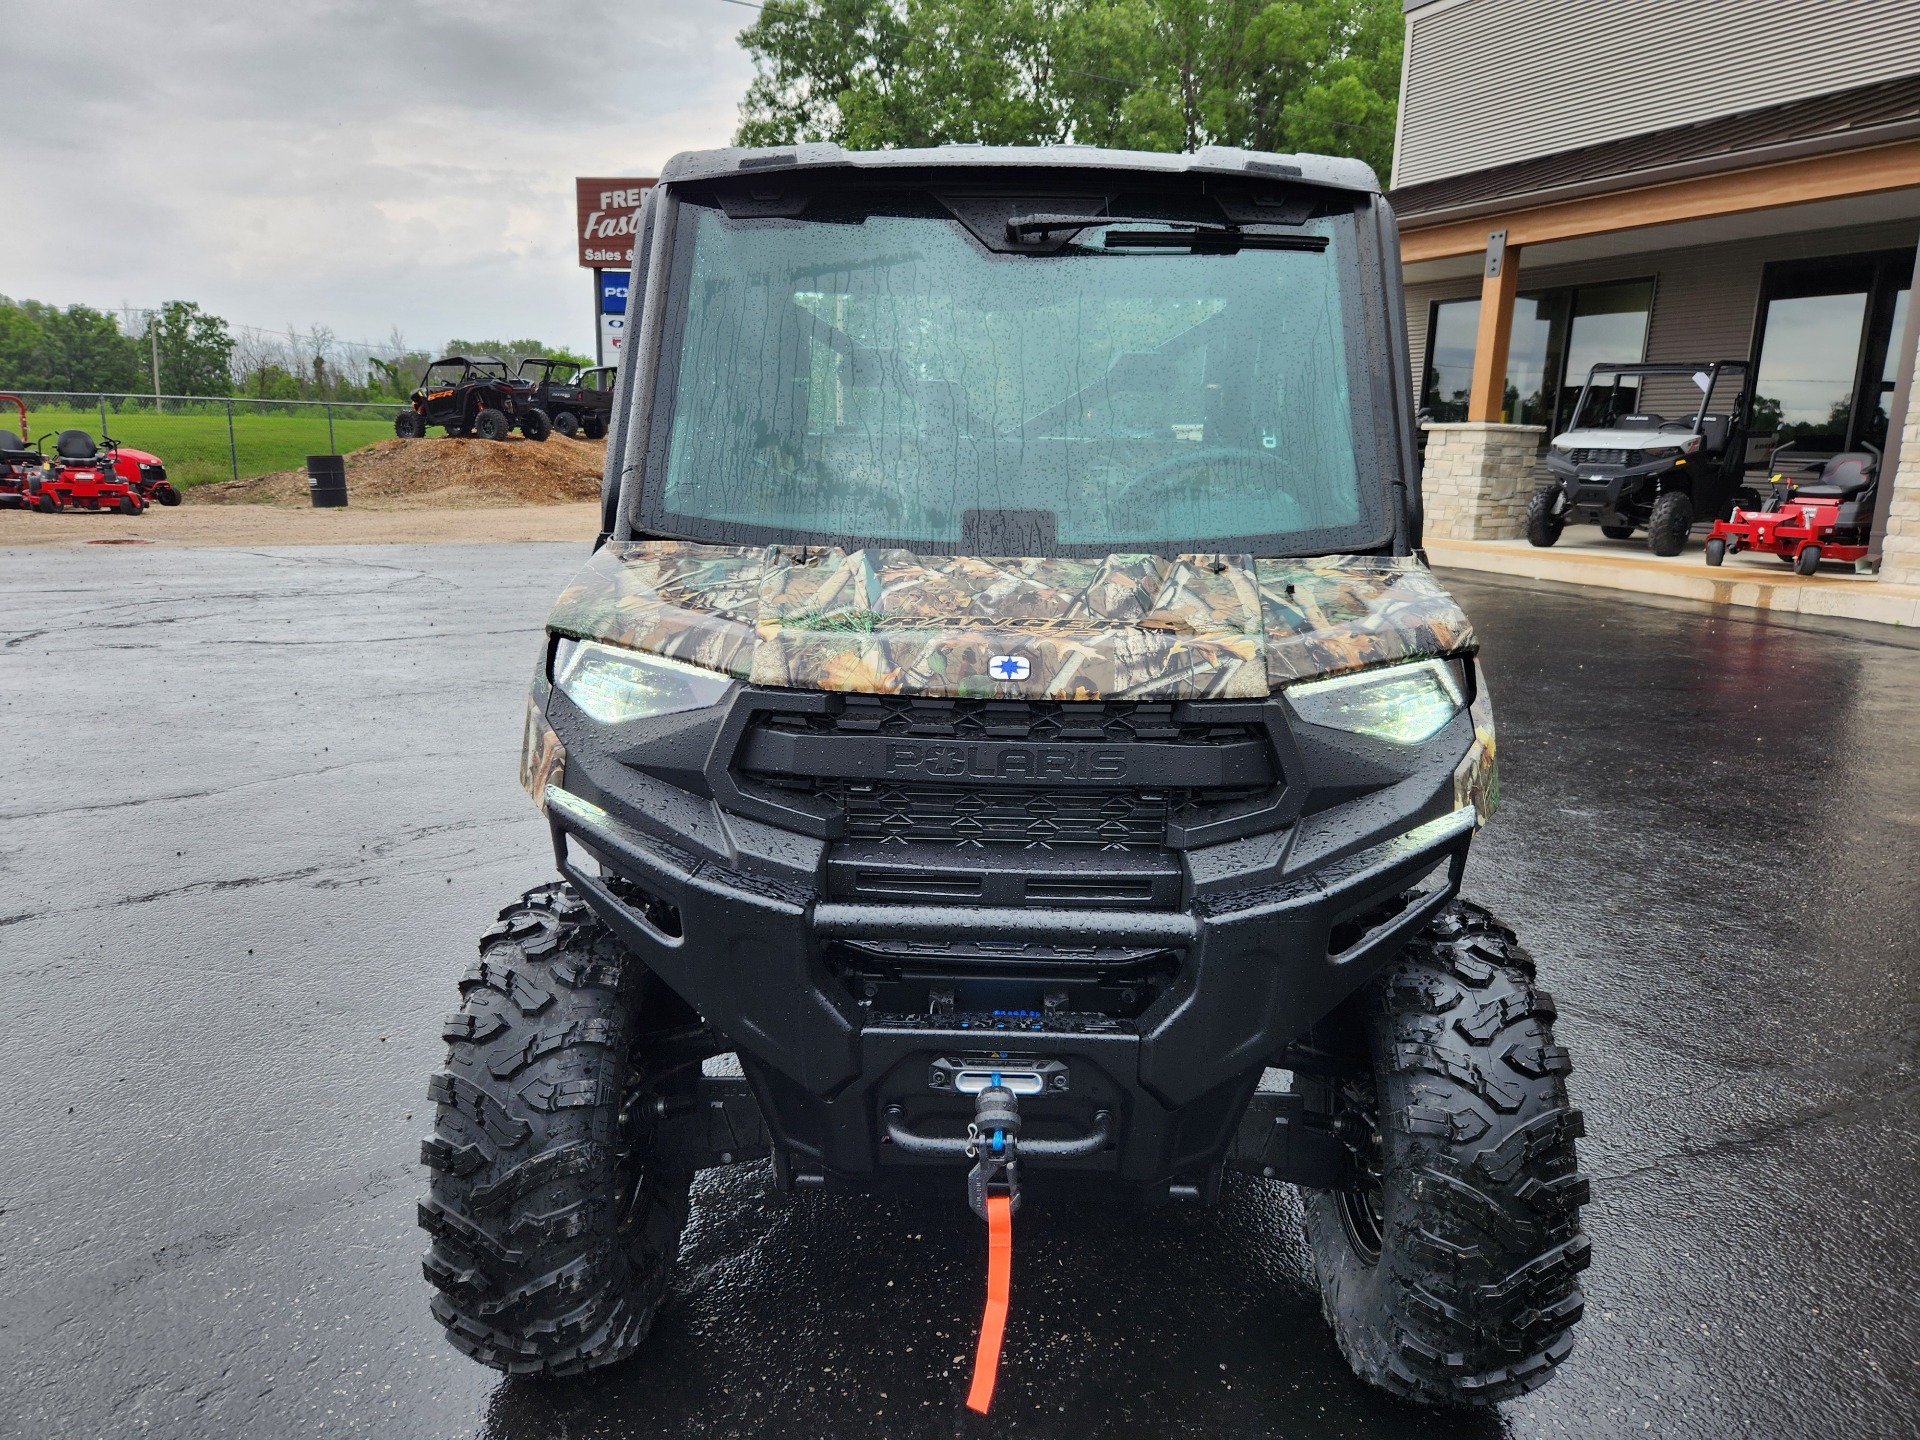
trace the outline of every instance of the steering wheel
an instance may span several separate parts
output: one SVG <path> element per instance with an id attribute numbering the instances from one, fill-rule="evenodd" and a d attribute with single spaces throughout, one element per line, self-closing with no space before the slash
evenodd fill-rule
<path id="1" fill-rule="evenodd" d="M 1276 478 L 1285 481 L 1293 478 L 1293 466 L 1274 451 L 1237 447 L 1208 447 L 1184 454 L 1176 455 L 1153 465 L 1128 484 L 1114 502 L 1122 513 L 1144 504 L 1149 497 L 1169 488 L 1189 471 L 1217 460 L 1232 458 L 1257 460 L 1277 472 Z"/>

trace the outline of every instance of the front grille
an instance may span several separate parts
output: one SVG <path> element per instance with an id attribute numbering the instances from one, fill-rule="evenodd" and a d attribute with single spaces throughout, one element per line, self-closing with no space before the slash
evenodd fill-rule
<path id="1" fill-rule="evenodd" d="M 1575 449 L 1570 452 L 1570 459 L 1575 465 L 1586 464 L 1627 465 L 1631 463 L 1638 452 L 1622 449 Z"/>
<path id="2" fill-rule="evenodd" d="M 1113 851 L 1152 850 L 1164 846 L 1168 816 L 1190 797 L 1178 791 L 1131 790 L 1003 789 L 831 780 L 810 787 L 813 793 L 834 803 L 845 817 L 846 839 L 885 845 L 931 844 L 960 849 L 1016 849 Z"/>
<path id="3" fill-rule="evenodd" d="M 927 699 L 914 697 L 848 695 L 842 708 L 831 714 L 772 714 L 763 722 L 773 727 L 822 733 L 1015 741 L 1037 743 L 1086 741 L 1113 744 L 1139 742 L 1202 744 L 1261 737 L 1260 728 L 1240 723 L 1175 723 L 1174 704 L 1143 702 L 1059 702 Z"/>
<path id="4" fill-rule="evenodd" d="M 805 742 L 805 751 L 762 743 L 751 733 L 742 748 L 741 780 L 777 805 L 781 794 L 803 796 L 837 814 L 844 841 L 887 847 L 928 846 L 965 851 L 1151 852 L 1168 846 L 1170 826 L 1197 827 L 1267 803 L 1278 778 L 1262 724 L 1205 718 L 1205 703 L 970 700 L 838 695 L 820 712 L 763 709 L 754 721 L 758 737 Z M 1001 771 L 961 773 L 954 752 L 941 757 L 954 771 L 876 777 L 871 770 L 842 768 L 842 753 L 810 766 L 800 756 L 822 757 L 821 746 L 854 748 L 879 741 L 941 745 L 968 755 L 1026 747 L 1054 762 L 1149 745 L 1162 758 L 1184 753 L 1219 782 L 1182 777 L 1176 764 L 1163 774 L 1150 765 L 1103 784 L 1090 765 L 1073 771 L 1078 784 L 1038 771 L 1029 785 Z M 1204 747 L 1219 747 L 1224 769 L 1208 770 Z"/>

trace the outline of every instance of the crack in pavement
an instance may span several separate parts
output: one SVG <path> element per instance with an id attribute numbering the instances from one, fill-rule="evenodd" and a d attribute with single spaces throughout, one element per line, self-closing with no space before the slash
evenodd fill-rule
<path id="1" fill-rule="evenodd" d="M 1847 1118 L 1869 1107 L 1920 1090 L 1920 1077 L 1909 1076 L 1902 1083 L 1852 1094 L 1830 1104 L 1812 1107 L 1797 1114 L 1778 1117 L 1708 1143 L 1683 1145 L 1646 1164 L 1616 1173 L 1591 1175 L 1591 1180 L 1595 1185 L 1632 1180 L 1663 1172 L 1674 1163 L 1769 1148 L 1825 1121 Z"/>
<path id="2" fill-rule="evenodd" d="M 0 812 L 0 822 L 39 819 L 137 807 L 160 802 L 191 800 L 241 792 L 262 786 L 312 778 L 346 770 L 351 770 L 373 765 L 398 763 L 395 756 L 377 756 L 294 772 L 262 777 L 235 785 L 133 799 L 67 806 L 38 811 Z M 434 752 L 417 758 L 432 760 L 451 758 L 466 758 L 463 752 Z"/>

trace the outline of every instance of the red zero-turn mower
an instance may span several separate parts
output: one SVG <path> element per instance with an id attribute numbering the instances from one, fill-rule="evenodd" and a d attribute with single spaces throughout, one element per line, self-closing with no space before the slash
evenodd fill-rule
<path id="1" fill-rule="evenodd" d="M 143 513 L 147 501 L 138 485 L 130 484 L 115 467 L 116 445 L 109 439 L 104 453 L 84 430 L 59 431 L 49 472 L 27 481 L 30 508 L 46 512 L 63 510 L 114 511 L 131 516 Z"/>
<path id="2" fill-rule="evenodd" d="M 1869 446 L 1862 451 L 1838 453 L 1825 462 L 1815 483 L 1799 484 L 1778 473 L 1773 478 L 1772 491 L 1758 510 L 1735 509 L 1729 519 L 1717 521 L 1704 547 L 1706 564 L 1719 567 L 1727 554 L 1748 551 L 1774 554 L 1804 576 L 1814 575 L 1821 561 L 1853 562 L 1867 556 L 1880 455 Z"/>
<path id="3" fill-rule="evenodd" d="M 28 481 L 41 477 L 45 468 L 44 457 L 29 444 L 27 437 L 26 409 L 23 401 L 17 396 L 0 394 L 0 403 L 12 403 L 19 411 L 19 433 L 0 426 L 0 508 L 26 508 L 30 503 Z"/>

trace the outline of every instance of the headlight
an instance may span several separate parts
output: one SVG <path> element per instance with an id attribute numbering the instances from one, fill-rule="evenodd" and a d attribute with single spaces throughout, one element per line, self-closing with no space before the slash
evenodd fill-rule
<path id="1" fill-rule="evenodd" d="M 1284 693 L 1296 713 L 1306 722 L 1402 744 L 1414 744 L 1426 740 L 1443 728 L 1466 703 L 1452 666 L 1439 660 L 1425 660 L 1291 686 Z"/>
<path id="2" fill-rule="evenodd" d="M 666 658 L 592 642 L 562 641 L 556 660 L 555 684 L 585 713 L 598 722 L 610 725 L 708 707 L 719 702 L 734 685 L 729 676 Z"/>
<path id="3" fill-rule="evenodd" d="M 1667 447 L 1650 448 L 1642 452 L 1643 461 L 1647 461 L 1673 458 L 1682 454 L 1682 448 L 1677 446 Z"/>

